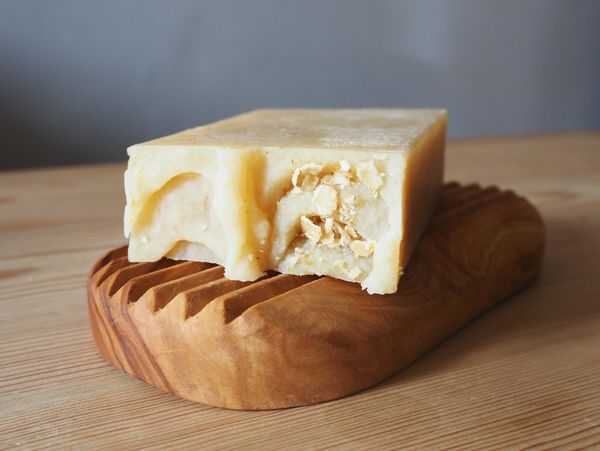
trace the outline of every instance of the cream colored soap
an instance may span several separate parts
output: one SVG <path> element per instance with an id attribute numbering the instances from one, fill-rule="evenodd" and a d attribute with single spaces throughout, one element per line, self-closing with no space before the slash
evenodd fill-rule
<path id="1" fill-rule="evenodd" d="M 286 273 L 327 275 L 359 284 L 370 293 L 394 293 L 404 268 L 433 210 L 442 181 L 446 125 L 445 110 L 409 109 L 286 109 L 280 110 L 259 110 L 130 147 L 128 168 L 125 174 L 126 205 L 124 222 L 131 261 L 155 261 L 163 257 L 218 263 L 225 267 L 226 278 L 254 281 L 270 269 Z"/>

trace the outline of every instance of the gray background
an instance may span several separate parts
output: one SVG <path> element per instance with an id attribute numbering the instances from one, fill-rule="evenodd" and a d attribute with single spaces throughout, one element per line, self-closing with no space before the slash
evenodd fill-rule
<path id="1" fill-rule="evenodd" d="M 600 0 L 571 0 L 448 0 L 404 1 L 355 0 L 137 1 L 130 0 L 78 1 L 0 1 L 0 169 L 124 159 L 127 145 L 259 107 L 312 106 L 354 107 L 371 106 L 440 106 L 450 109 L 450 136 L 457 137 L 600 128 Z"/>

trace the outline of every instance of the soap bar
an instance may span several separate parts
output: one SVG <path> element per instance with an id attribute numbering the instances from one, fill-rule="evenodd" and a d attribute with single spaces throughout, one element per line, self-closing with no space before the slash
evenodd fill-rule
<path id="1" fill-rule="evenodd" d="M 129 239 L 128 259 L 133 262 L 156 261 L 165 256 L 173 259 L 209 262 L 223 265 L 226 278 L 248 281 L 258 279 L 270 270 L 299 275 L 325 275 L 358 283 L 371 294 L 393 293 L 413 250 L 431 215 L 442 183 L 447 115 L 442 109 L 282 109 L 278 110 L 259 110 L 133 146 L 128 149 L 129 160 L 125 178 L 126 203 L 124 223 L 125 234 Z"/>

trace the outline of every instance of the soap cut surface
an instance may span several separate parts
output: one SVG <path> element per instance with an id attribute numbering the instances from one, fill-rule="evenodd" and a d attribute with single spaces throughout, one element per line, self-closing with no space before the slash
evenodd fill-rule
<path id="1" fill-rule="evenodd" d="M 271 269 L 286 273 L 327 275 L 359 284 L 370 293 L 393 293 L 411 254 L 433 210 L 442 183 L 447 112 L 433 109 L 283 109 L 255 111 L 130 147 L 128 168 L 125 174 L 125 234 L 129 239 L 129 261 L 156 261 L 163 257 L 215 263 L 224 266 L 226 277 L 239 280 L 255 280 Z"/>

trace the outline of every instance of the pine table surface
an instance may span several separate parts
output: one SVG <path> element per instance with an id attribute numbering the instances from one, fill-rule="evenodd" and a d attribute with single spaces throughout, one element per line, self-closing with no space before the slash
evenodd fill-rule
<path id="1" fill-rule="evenodd" d="M 124 163 L 4 172 L 0 174 L 0 431 L 0 449 L 123 449 L 146 448 L 258 449 L 525 448 L 570 448 L 600 447 L 600 132 L 596 131 L 449 141 L 448 145 L 446 179 L 509 188 L 526 197 L 541 211 L 546 227 L 546 250 L 541 275 L 535 284 L 474 321 L 406 369 L 381 384 L 356 395 L 317 405 L 281 410 L 249 412 L 212 408 L 163 393 L 122 373 L 103 360 L 94 347 L 89 328 L 86 303 L 86 277 L 92 263 L 106 251 L 126 242 L 122 234 Z"/>

